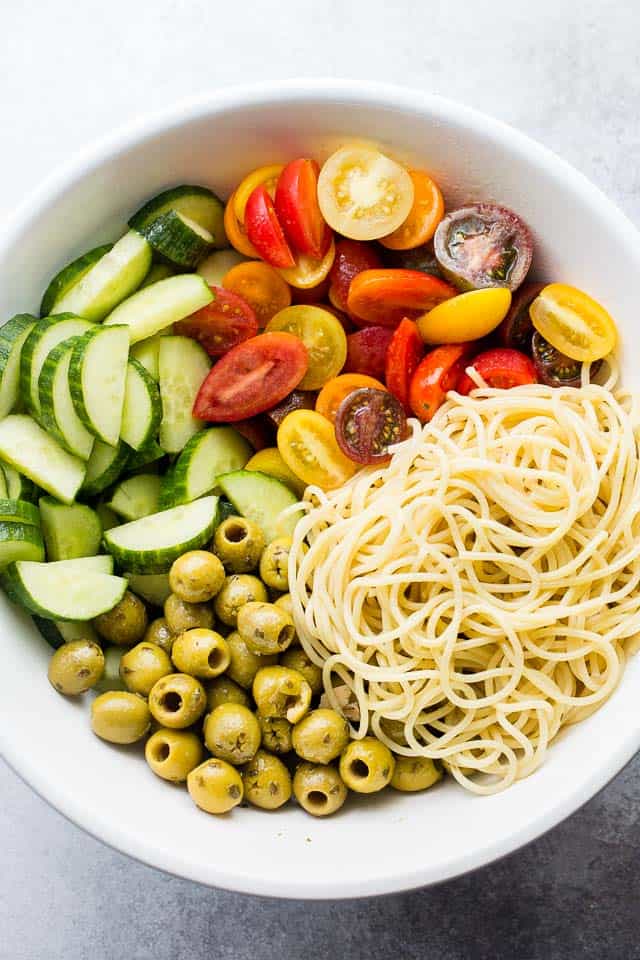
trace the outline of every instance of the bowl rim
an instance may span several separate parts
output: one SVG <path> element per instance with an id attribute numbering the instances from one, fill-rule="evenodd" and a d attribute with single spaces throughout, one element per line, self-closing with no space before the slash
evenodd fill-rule
<path id="1" fill-rule="evenodd" d="M 135 144 L 180 125 L 218 112 L 277 103 L 297 103 L 316 98 L 394 108 L 421 116 L 426 113 L 461 125 L 508 148 L 579 194 L 582 202 L 607 221 L 625 243 L 638 247 L 640 234 L 629 218 L 586 176 L 549 149 L 508 124 L 478 110 L 442 96 L 404 86 L 371 81 L 318 77 L 230 86 L 183 99 L 167 107 L 140 116 L 86 145 L 48 175 L 8 217 L 0 237 L 0 257 L 13 246 L 13 238 L 35 220 L 41 207 L 52 202 L 81 177 Z M 107 845 L 154 868 L 202 884 L 261 896 L 300 899 L 344 899 L 395 893 L 450 880 L 502 858 L 545 833 L 572 814 L 608 784 L 640 748 L 640 723 L 596 765 L 585 786 L 568 788 L 546 811 L 533 816 L 524 828 L 495 839 L 451 860 L 445 869 L 435 874 L 428 863 L 421 867 L 370 876 L 357 882 L 337 879 L 329 886 L 323 882 L 258 877 L 241 872 L 209 867 L 207 879 L 198 873 L 197 867 L 180 859 L 179 854 L 158 850 L 138 836 L 120 827 L 114 819 L 84 808 L 62 784 L 57 784 L 22 752 L 14 742 L 7 725 L 0 724 L 0 754 L 18 776 L 67 819 Z"/>

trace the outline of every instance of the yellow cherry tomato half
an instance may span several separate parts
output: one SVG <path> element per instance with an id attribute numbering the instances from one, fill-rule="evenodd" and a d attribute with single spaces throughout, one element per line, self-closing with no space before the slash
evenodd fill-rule
<path id="1" fill-rule="evenodd" d="M 415 248 L 429 241 L 433 236 L 437 227 L 444 215 L 444 203 L 442 194 L 436 183 L 423 171 L 409 170 L 409 174 L 413 182 L 414 188 L 414 202 L 409 215 L 401 226 L 389 235 L 379 239 L 382 245 L 393 250 L 406 250 Z"/>
<path id="2" fill-rule="evenodd" d="M 246 205 L 250 195 L 259 186 L 264 186 L 273 200 L 278 179 L 285 166 L 281 164 L 272 164 L 255 169 L 243 179 L 234 192 L 234 210 L 236 218 L 240 223 L 244 223 Z"/>
<path id="3" fill-rule="evenodd" d="M 241 254 L 252 259 L 260 259 L 259 254 L 247 236 L 243 223 L 238 220 L 235 214 L 234 206 L 235 194 L 232 194 L 227 202 L 224 215 L 224 226 L 227 237 L 233 248 Z"/>
<path id="4" fill-rule="evenodd" d="M 414 200 L 414 184 L 407 170 L 390 158 L 374 149 L 352 146 L 339 149 L 327 159 L 320 172 L 318 182 L 318 198 L 321 211 L 327 223 L 337 232 L 348 238 L 364 241 L 377 239 L 388 235 L 400 227 L 410 214 Z"/>
<path id="5" fill-rule="evenodd" d="M 288 268 L 279 268 L 278 272 L 289 285 L 298 289 L 311 289 L 322 283 L 328 275 L 334 262 L 336 250 L 334 241 L 332 240 L 326 254 L 321 260 L 315 259 L 303 254 L 297 254 L 295 266 Z"/>
<path id="6" fill-rule="evenodd" d="M 331 490 L 340 486 L 352 477 L 356 471 L 356 464 L 343 454 L 336 441 L 333 425 L 318 412 L 300 409 L 292 412 L 286 416 L 279 428 L 277 437 L 278 449 L 287 466 L 307 484 L 314 484 L 325 490 Z"/>
<path id="7" fill-rule="evenodd" d="M 577 288 L 559 283 L 552 283 L 543 288 L 529 308 L 530 317 L 536 330 L 557 350 L 575 360 L 583 362 L 593 362 L 604 357 L 614 349 L 617 341 L 617 330 L 612 317 L 598 302 Z"/>
<path id="8" fill-rule="evenodd" d="M 297 388 L 303 390 L 317 390 L 340 372 L 346 360 L 347 350 L 346 334 L 340 322 L 332 313 L 317 306 L 304 304 L 292 306 L 282 310 L 268 322 L 264 332 L 284 332 L 292 334 L 302 341 L 308 352 L 308 370 Z"/>
<path id="9" fill-rule="evenodd" d="M 346 373 L 329 380 L 322 388 L 316 399 L 315 409 L 334 424 L 339 406 L 348 395 L 356 390 L 364 388 L 371 388 L 386 391 L 385 385 L 373 377 L 364 374 Z"/>
<path id="10" fill-rule="evenodd" d="M 464 293 L 442 302 L 417 319 L 418 330 L 423 340 L 429 344 L 454 344 L 480 339 L 494 330 L 505 317 L 511 304 L 511 293 L 509 289 L 496 287 L 475 290 Z"/>
<path id="11" fill-rule="evenodd" d="M 280 480 L 288 486 L 299 498 L 303 496 L 306 485 L 287 465 L 276 447 L 269 447 L 256 452 L 245 465 L 243 469 L 261 472 Z"/>

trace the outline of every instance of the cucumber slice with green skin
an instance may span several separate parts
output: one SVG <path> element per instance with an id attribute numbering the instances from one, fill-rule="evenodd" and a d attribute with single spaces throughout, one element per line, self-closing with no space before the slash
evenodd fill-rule
<path id="1" fill-rule="evenodd" d="M 154 464 L 165 456 L 165 452 L 159 445 L 156 440 L 152 440 L 147 446 L 137 451 L 132 451 L 127 462 L 127 471 L 132 472 L 148 466 Z"/>
<path id="2" fill-rule="evenodd" d="M 211 190 L 203 186 L 189 185 L 181 185 L 164 191 L 151 199 L 134 214 L 129 221 L 129 226 L 137 230 L 142 229 L 164 214 L 172 210 L 192 220 L 211 234 L 214 246 L 218 248 L 228 247 L 228 242 L 224 228 L 224 204 Z"/>
<path id="3" fill-rule="evenodd" d="M 0 466 L 5 478 L 9 498 L 15 500 L 28 501 L 34 504 L 38 497 L 38 489 L 32 481 L 7 463 L 1 463 Z"/>
<path id="4" fill-rule="evenodd" d="M 102 535 L 102 525 L 98 516 L 94 510 L 83 504 L 64 505 L 51 497 L 44 497 L 38 500 L 47 559 L 51 561 L 59 561 L 96 556 L 100 550 Z"/>
<path id="5" fill-rule="evenodd" d="M 225 275 L 235 266 L 243 262 L 247 262 L 248 258 L 239 253 L 233 249 L 216 250 L 198 265 L 197 272 L 211 286 L 222 286 L 222 281 Z"/>
<path id="6" fill-rule="evenodd" d="M 169 577 L 167 573 L 153 574 L 139 574 L 127 572 L 123 574 L 128 581 L 130 590 L 137 595 L 155 606 L 162 607 L 172 591 L 169 585 Z"/>
<path id="7" fill-rule="evenodd" d="M 124 399 L 120 432 L 121 439 L 136 451 L 142 449 L 150 443 L 156 435 L 162 418 L 162 406 L 158 385 L 143 365 L 137 360 L 130 358 L 127 366 Z"/>
<path id="8" fill-rule="evenodd" d="M 87 429 L 100 440 L 111 445 L 117 444 L 120 435 L 129 349 L 128 330 L 123 326 L 101 327 L 92 329 L 79 338 L 74 345 L 69 370 L 69 383 L 76 412 Z"/>
<path id="9" fill-rule="evenodd" d="M 24 342 L 36 323 L 36 318 L 28 314 L 20 314 L 15 316 L 0 328 L 0 419 L 8 415 L 15 406 L 18 399 L 20 380 L 20 366 L 22 349 Z"/>
<path id="10" fill-rule="evenodd" d="M 183 450 L 188 441 L 203 427 L 203 422 L 193 417 L 192 410 L 195 399 L 200 388 L 210 369 L 210 360 L 204 349 L 192 339 L 180 336 L 163 337 L 160 344 L 159 360 L 160 392 L 162 403 L 162 417 L 159 440 L 161 446 L 167 453 L 178 453 Z"/>
<path id="11" fill-rule="evenodd" d="M 68 314 L 66 315 L 46 317 L 38 321 L 28 335 L 22 348 L 20 366 L 20 391 L 28 411 L 38 418 L 40 412 L 39 383 L 40 373 L 50 352 L 61 343 L 91 330 L 94 325 L 84 319 Z"/>
<path id="12" fill-rule="evenodd" d="M 99 440 L 96 440 L 90 457 L 86 464 L 86 475 L 81 489 L 82 495 L 91 496 L 101 493 L 108 487 L 117 481 L 127 465 L 130 453 L 129 448 L 121 442 L 114 446 L 106 444 Z"/>
<path id="13" fill-rule="evenodd" d="M 83 461 L 64 450 L 33 418 L 23 414 L 12 414 L 0 422 L 0 456 L 46 491 L 66 503 L 72 503 L 85 478 L 86 467 Z"/>
<path id="14" fill-rule="evenodd" d="M 147 287 L 154 283 L 167 278 L 173 276 L 175 271 L 169 264 L 163 263 L 156 263 L 151 265 L 148 273 L 144 281 L 141 285 L 140 289 Z"/>
<path id="15" fill-rule="evenodd" d="M 43 538 L 39 527 L 30 524 L 15 522 L 0 521 L 0 569 L 17 560 L 24 560 L 43 561 L 45 557 Z"/>
<path id="16" fill-rule="evenodd" d="M 131 230 L 97 261 L 60 296 L 54 301 L 52 312 L 59 313 L 68 311 L 92 321 L 101 321 L 122 301 L 131 295 L 145 279 L 151 264 L 152 255 L 151 248 L 147 241 L 135 231 Z"/>
<path id="17" fill-rule="evenodd" d="M 211 496 L 145 517 L 110 530 L 104 535 L 104 544 L 121 568 L 136 573 L 163 573 L 168 571 L 174 560 L 189 550 L 201 547 L 210 541 L 217 524 L 217 497 Z"/>
<path id="18" fill-rule="evenodd" d="M 257 523 L 262 528 L 267 543 L 278 537 L 291 536 L 299 518 L 299 514 L 291 514 L 286 517 L 281 517 L 282 511 L 298 502 L 298 497 L 282 482 L 262 472 L 241 470 L 218 477 L 218 485 L 235 508 L 238 514 Z"/>
<path id="19" fill-rule="evenodd" d="M 211 233 L 189 218 L 173 210 L 171 210 L 139 229 L 141 233 L 156 252 L 181 269 L 194 269 L 214 245 Z"/>
<path id="20" fill-rule="evenodd" d="M 95 509 L 101 524 L 103 532 L 105 532 L 121 524 L 121 518 L 105 503 L 101 503 L 96 505 Z"/>
<path id="21" fill-rule="evenodd" d="M 84 460 L 88 460 L 94 445 L 94 436 L 86 428 L 77 413 L 73 401 L 70 385 L 69 372 L 73 349 L 79 339 L 77 337 L 59 344 L 47 355 L 38 380 L 38 391 L 40 410 L 39 419 L 43 427 L 70 452 Z"/>
<path id="22" fill-rule="evenodd" d="M 120 664 L 122 657 L 127 651 L 121 647 L 115 646 L 109 646 L 104 649 L 104 667 L 103 674 L 93 688 L 96 693 L 99 694 L 111 691 L 123 691 L 127 689 L 120 676 Z"/>
<path id="23" fill-rule="evenodd" d="M 108 506 L 126 520 L 131 521 L 159 512 L 160 508 L 160 494 L 161 482 L 160 477 L 154 474 L 146 474 L 142 473 L 120 482 L 114 490 Z"/>
<path id="24" fill-rule="evenodd" d="M 41 635 L 52 648 L 56 649 L 68 642 L 81 639 L 88 640 L 100 644 L 100 639 L 96 631 L 90 623 L 67 621 L 57 621 L 47 620 L 36 615 L 32 615 L 33 622 Z"/>
<path id="25" fill-rule="evenodd" d="M 110 610 L 123 598 L 128 582 L 121 577 L 95 572 L 90 569 L 74 570 L 58 568 L 55 564 L 19 561 L 9 565 L 0 575 L 0 583 L 11 598 L 32 613 L 47 619 L 69 621 L 90 620 Z"/>
<path id="26" fill-rule="evenodd" d="M 88 273 L 90 268 L 112 249 L 113 244 L 109 243 L 95 248 L 83 254 L 75 260 L 65 266 L 50 282 L 43 296 L 40 308 L 40 317 L 49 316 L 53 311 L 54 304 L 64 296 L 72 286 Z"/>
<path id="27" fill-rule="evenodd" d="M 104 554 L 94 556 L 70 559 L 61 561 L 49 562 L 48 566 L 57 569 L 80 574 L 84 571 L 90 571 L 94 573 L 113 574 L 114 568 L 114 562 L 112 557 Z"/>
<path id="28" fill-rule="evenodd" d="M 159 350 L 161 337 L 173 334 L 173 325 L 170 326 L 156 334 L 131 346 L 130 351 L 130 359 L 134 359 L 142 364 L 153 379 L 157 382 L 159 378 Z"/>
<path id="29" fill-rule="evenodd" d="M 8 486 L 4 472 L 3 470 L 0 474 L 0 496 L 4 499 L 10 499 L 9 495 Z"/>
<path id="30" fill-rule="evenodd" d="M 40 527 L 41 523 L 40 514 L 38 508 L 32 503 L 20 500 L 5 498 L 0 500 L 0 522 L 4 521 L 17 522 L 38 527 Z"/>
<path id="31" fill-rule="evenodd" d="M 180 321 L 212 301 L 213 294 L 206 282 L 196 274 L 184 274 L 159 281 L 139 291 L 127 299 L 114 309 L 104 321 L 105 325 L 125 325 L 129 327 L 130 342 L 134 344 L 150 337 L 164 329 L 171 324 Z"/>
<path id="32" fill-rule="evenodd" d="M 251 457 L 253 451 L 247 440 L 232 427 L 220 426 L 200 431 L 189 440 L 172 469 L 165 475 L 161 493 L 161 505 L 163 509 L 192 501 L 212 491 L 216 485 L 218 476 L 242 469 Z"/>

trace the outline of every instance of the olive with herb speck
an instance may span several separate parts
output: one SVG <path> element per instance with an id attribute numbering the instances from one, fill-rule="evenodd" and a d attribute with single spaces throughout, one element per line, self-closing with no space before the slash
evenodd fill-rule
<path id="1" fill-rule="evenodd" d="M 345 801 L 348 793 L 346 786 L 335 767 L 304 762 L 297 767 L 293 779 L 293 793 L 296 799 L 306 812 L 314 816 L 321 817 L 331 815 L 341 808 Z"/>
<path id="2" fill-rule="evenodd" d="M 144 636 L 144 641 L 153 643 L 161 647 L 169 656 L 175 639 L 175 635 L 170 629 L 165 617 L 158 617 L 150 623 Z"/>
<path id="3" fill-rule="evenodd" d="M 260 558 L 259 574 L 265 585 L 277 590 L 288 591 L 289 587 L 288 570 L 289 556 L 292 543 L 291 538 L 281 537 L 270 542 L 265 548 Z"/>
<path id="4" fill-rule="evenodd" d="M 164 603 L 164 613 L 169 629 L 176 635 L 190 629 L 199 628 L 212 629 L 214 621 L 213 611 L 210 606 L 204 603 L 196 604 L 187 602 L 172 593 Z"/>
<path id="5" fill-rule="evenodd" d="M 215 612 L 220 621 L 236 629 L 239 610 L 247 603 L 258 601 L 266 602 L 268 598 L 266 587 L 257 577 L 246 574 L 234 574 L 227 577 L 222 588 L 216 597 L 214 603 Z"/>
<path id="6" fill-rule="evenodd" d="M 350 742 L 340 757 L 339 769 L 341 777 L 349 789 L 359 793 L 372 793 L 381 790 L 387 786 L 393 777 L 395 762 L 393 755 L 388 747 L 373 737 L 366 737 Z"/>
<path id="7" fill-rule="evenodd" d="M 210 713 L 218 706 L 224 703 L 238 703 L 247 707 L 250 705 L 250 699 L 246 691 L 230 678 L 226 675 L 222 675 L 211 680 L 205 682 L 205 688 L 207 700 L 207 709 Z"/>
<path id="8" fill-rule="evenodd" d="M 299 647 L 287 649 L 281 657 L 279 661 L 281 665 L 297 671 L 303 675 L 309 684 L 314 695 L 321 693 L 323 689 L 322 673 L 322 669 L 311 660 L 303 649 Z"/>
<path id="9" fill-rule="evenodd" d="M 103 652 L 99 645 L 90 640 L 79 639 L 62 644 L 54 653 L 49 661 L 48 678 L 53 687 L 61 694 L 69 696 L 81 694 L 94 687 L 101 677 L 104 671 L 105 661 Z"/>
<path id="10" fill-rule="evenodd" d="M 256 569 L 265 546 L 265 539 L 262 529 L 254 522 L 246 518 L 237 516 L 231 516 L 221 522 L 214 533 L 213 548 L 215 553 L 227 570 L 232 573 L 248 573 Z"/>
<path id="11" fill-rule="evenodd" d="M 253 684 L 252 691 L 259 713 L 266 717 L 283 717 L 293 724 L 299 722 L 308 710 L 311 702 L 311 688 L 303 676 L 296 671 L 279 666 L 261 668 L 256 675 Z"/>
<path id="12" fill-rule="evenodd" d="M 243 786 L 242 779 L 237 769 L 223 760 L 216 758 L 212 758 L 205 761 L 189 773 L 187 777 L 187 786 L 189 794 L 196 805 L 206 812 L 214 814 L 222 814 L 228 812 L 242 801 L 243 795 Z"/>
<path id="13" fill-rule="evenodd" d="M 292 734 L 293 748 L 302 759 L 315 763 L 327 764 L 339 756 L 349 743 L 350 731 L 347 721 L 332 709 L 319 708 L 308 713 L 293 729 Z"/>
<path id="14" fill-rule="evenodd" d="M 100 636 L 111 643 L 122 646 L 133 646 L 143 638 L 147 628 L 147 613 L 144 603 L 128 589 L 121 600 L 109 611 L 100 615 L 93 620 L 93 624 Z"/>
<path id="15" fill-rule="evenodd" d="M 91 706 L 91 724 L 94 733 L 102 739 L 115 744 L 131 744 L 143 738 L 151 726 L 151 713 L 145 700 L 138 695 L 127 691 L 108 691 L 96 697 Z"/>
<path id="16" fill-rule="evenodd" d="M 238 612 L 237 629 L 250 651 L 258 655 L 280 654 L 290 646 L 295 634 L 293 619 L 283 610 L 272 603 L 262 602 L 249 602 L 242 606 Z"/>
<path id="17" fill-rule="evenodd" d="M 175 673 L 158 680 L 149 693 L 149 708 L 155 720 L 163 726 L 174 729 L 181 729 L 192 725 L 201 717 L 206 708 L 207 700 L 205 691 L 200 681 L 193 677 L 183 673 Z"/>
<path id="18" fill-rule="evenodd" d="M 132 692 L 147 697 L 155 683 L 163 677 L 173 672 L 173 667 L 169 656 L 160 646 L 146 641 L 143 641 L 124 653 L 120 661 L 120 676 L 127 689 Z"/>
<path id="19" fill-rule="evenodd" d="M 396 756 L 394 772 L 390 782 L 391 787 L 401 792 L 414 792 L 426 790 L 432 786 L 443 777 L 442 769 L 437 766 L 432 759 L 425 757 L 418 757 Z"/>
<path id="20" fill-rule="evenodd" d="M 182 672 L 203 679 L 208 679 L 216 677 L 225 671 L 229 665 L 230 659 L 230 654 L 227 642 L 220 634 L 213 630 L 200 628 L 196 628 L 185 631 L 176 638 L 173 645 L 171 657 L 177 669 Z"/>
<path id="21" fill-rule="evenodd" d="M 282 717 L 265 717 L 258 713 L 257 718 L 260 726 L 262 737 L 262 744 L 267 750 L 277 754 L 284 754 L 288 753 L 293 749 L 292 738 L 293 725 L 286 719 Z"/>
<path id="22" fill-rule="evenodd" d="M 228 635 L 226 639 L 229 650 L 230 660 L 227 670 L 228 676 L 245 688 L 250 688 L 257 672 L 262 667 L 277 664 L 277 655 L 257 655 L 251 651 L 238 631 L 234 631 Z"/>
<path id="23" fill-rule="evenodd" d="M 152 771 L 158 776 L 171 782 L 182 782 L 186 780 L 189 773 L 201 763 L 204 752 L 202 744 L 196 734 L 190 731 L 161 728 L 151 735 L 145 746 L 145 758 Z"/>
<path id="24" fill-rule="evenodd" d="M 289 771 L 279 758 L 263 750 L 258 750 L 254 757 L 245 767 L 242 772 L 245 799 L 254 806 L 267 810 L 274 810 L 284 805 L 290 799 L 292 792 L 292 783 Z"/>
<path id="25" fill-rule="evenodd" d="M 254 756 L 260 745 L 261 739 L 260 727 L 254 714 L 245 706 L 235 703 L 226 703 L 220 705 L 207 715 L 204 724 L 204 738 L 207 748 L 213 755 L 234 765 L 239 765 L 248 761 Z"/>
<path id="26" fill-rule="evenodd" d="M 225 575 L 224 568 L 219 558 L 210 552 L 202 550 L 193 550 L 184 554 L 173 563 L 169 575 L 169 584 L 172 592 L 182 600 L 189 603 L 200 603 L 210 601 L 219 591 L 224 583 Z"/>

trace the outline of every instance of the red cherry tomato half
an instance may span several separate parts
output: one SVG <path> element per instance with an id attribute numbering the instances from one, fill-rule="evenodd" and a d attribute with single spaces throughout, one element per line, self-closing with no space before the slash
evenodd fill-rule
<path id="1" fill-rule="evenodd" d="M 233 428 L 241 434 L 251 445 L 256 452 L 263 449 L 274 446 L 275 442 L 275 431 L 271 422 L 266 415 L 260 415 L 246 420 L 233 421 Z"/>
<path id="2" fill-rule="evenodd" d="M 358 463 L 365 464 L 383 463 L 390 459 L 389 447 L 402 441 L 407 435 L 407 422 L 403 407 L 397 399 L 386 391 L 373 388 L 361 388 L 350 393 L 341 403 L 338 409 L 335 425 L 336 439 L 339 447 L 346 456 Z"/>
<path id="3" fill-rule="evenodd" d="M 194 339 L 200 343 L 211 357 L 222 356 L 238 344 L 256 335 L 258 331 L 258 320 L 252 307 L 241 297 L 218 286 L 211 286 L 213 300 L 204 307 L 174 325 L 175 333 Z"/>
<path id="4" fill-rule="evenodd" d="M 394 333 L 386 327 L 372 326 L 357 331 L 347 336 L 347 357 L 342 373 L 360 373 L 368 375 L 380 380 L 384 378 L 387 349 Z"/>
<path id="5" fill-rule="evenodd" d="M 423 423 L 430 420 L 444 401 L 447 391 L 456 388 L 459 379 L 464 370 L 465 364 L 473 349 L 473 344 L 452 344 L 435 348 L 426 355 L 417 368 L 411 381 L 409 393 L 409 403 L 412 411 Z"/>
<path id="6" fill-rule="evenodd" d="M 288 163 L 279 176 L 275 194 L 275 210 L 285 235 L 291 246 L 301 253 L 319 260 L 323 258 L 331 242 L 332 233 L 321 213 L 318 201 L 317 186 L 319 167 L 314 160 L 301 158 Z"/>
<path id="7" fill-rule="evenodd" d="M 385 377 L 387 388 L 402 404 L 407 412 L 410 412 L 409 397 L 409 391 L 412 378 L 424 354 L 424 343 L 418 332 L 416 324 L 405 317 L 394 332 L 387 350 L 385 366 Z"/>
<path id="8" fill-rule="evenodd" d="M 308 357 L 306 348 L 298 338 L 286 332 L 263 333 L 246 341 L 233 348 L 216 363 L 204 381 L 195 400 L 193 413 L 196 418 L 209 421 L 232 422 L 245 419 L 268 410 L 285 398 L 299 383 L 307 371 Z"/>
<path id="9" fill-rule="evenodd" d="M 368 243 L 349 239 L 341 239 L 336 244 L 336 250 L 334 262 L 329 275 L 330 282 L 329 297 L 332 304 L 338 309 L 346 312 L 349 289 L 352 280 L 356 275 L 365 270 L 378 268 L 383 265 L 379 254 L 373 246 Z"/>
<path id="10" fill-rule="evenodd" d="M 245 210 L 245 227 L 248 238 L 263 259 L 274 267 L 283 268 L 289 268 L 295 266 L 295 260 L 288 245 L 277 217 L 273 202 L 264 186 L 260 185 L 250 194 Z"/>
<path id="11" fill-rule="evenodd" d="M 538 382 L 536 367 L 531 359 L 519 351 L 505 348 L 496 348 L 477 355 L 467 366 L 472 366 L 483 379 L 489 387 L 500 389 L 509 389 L 516 386 Z M 478 386 L 465 372 L 460 378 L 455 388 L 459 393 L 466 395 Z"/>
<path id="12" fill-rule="evenodd" d="M 444 281 L 420 271 L 397 269 L 365 270 L 356 276 L 351 283 L 348 296 L 348 311 L 361 322 L 395 328 L 405 316 L 414 320 L 440 303 L 457 295 L 458 291 L 453 287 Z"/>

